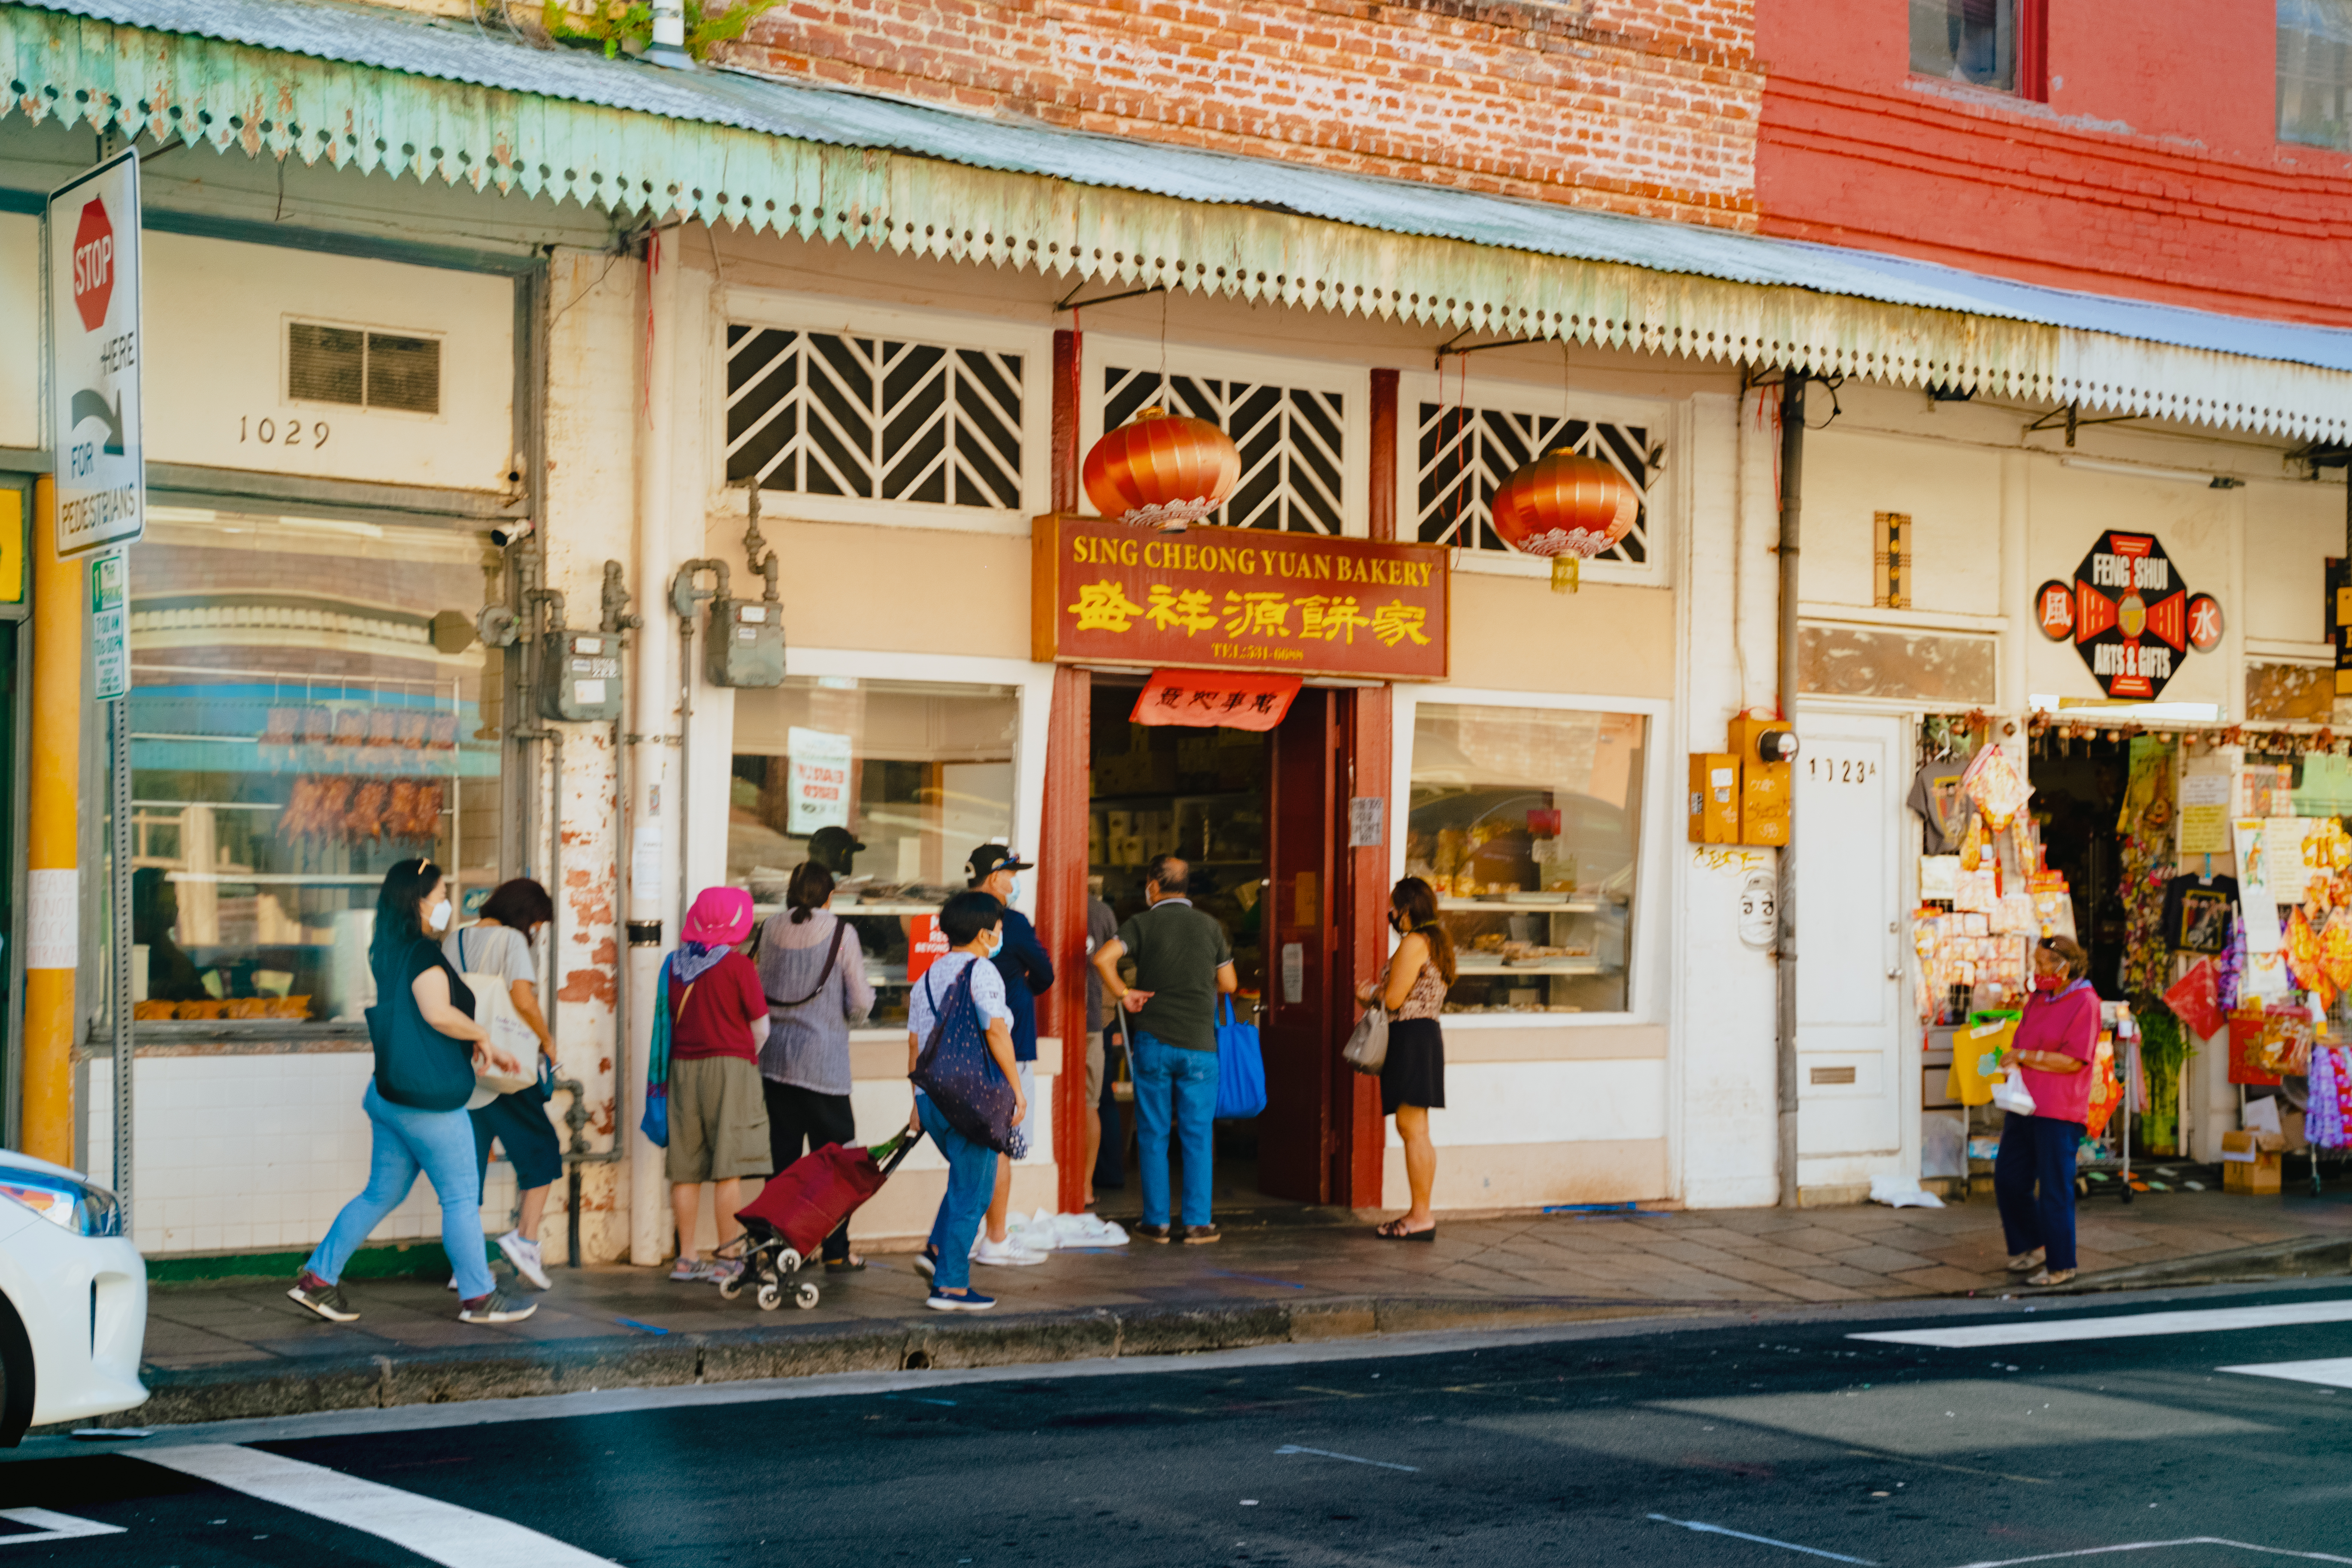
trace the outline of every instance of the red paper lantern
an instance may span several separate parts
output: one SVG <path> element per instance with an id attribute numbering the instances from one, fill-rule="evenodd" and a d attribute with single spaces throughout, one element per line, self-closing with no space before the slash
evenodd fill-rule
<path id="1" fill-rule="evenodd" d="M 1225 432 L 1205 421 L 1147 406 L 1128 423 L 1104 435 L 1088 452 L 1081 470 L 1085 489 L 1103 517 L 1134 525 L 1178 531 L 1213 513 L 1230 496 L 1240 478 L 1240 455 Z"/>
<path id="2" fill-rule="evenodd" d="M 1496 531 L 1516 551 L 1552 560 L 1554 590 L 1573 593 L 1578 585 L 1580 562 L 1612 546 L 1627 533 L 1638 515 L 1642 498 L 1634 488 L 1612 464 L 1560 448 L 1532 460 L 1510 475 L 1494 495 L 1490 510 Z"/>

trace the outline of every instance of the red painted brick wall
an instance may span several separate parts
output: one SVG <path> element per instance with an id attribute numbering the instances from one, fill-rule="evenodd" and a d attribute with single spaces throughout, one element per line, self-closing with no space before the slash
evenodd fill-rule
<path id="1" fill-rule="evenodd" d="M 1768 70 L 1756 180 L 1762 232 L 1912 256 L 2036 283 L 2270 318 L 2352 326 L 2352 156 L 2275 142 L 2275 0 L 2135 0 L 2132 5 L 2050 3 L 2044 104 L 1909 75 L 1906 6 L 1885 0 L 1759 0 L 1757 53 Z"/>
<path id="2" fill-rule="evenodd" d="M 785 0 L 730 52 L 737 65 L 1059 125 L 1720 226 L 1752 227 L 1752 158 L 1761 84 L 1751 61 L 1752 0 Z"/>

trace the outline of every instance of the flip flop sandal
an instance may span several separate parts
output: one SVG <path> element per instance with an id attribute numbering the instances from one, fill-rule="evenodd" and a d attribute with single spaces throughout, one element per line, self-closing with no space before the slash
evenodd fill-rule
<path id="1" fill-rule="evenodd" d="M 1434 1226 L 1417 1231 L 1407 1231 L 1402 1228 L 1402 1220 L 1391 1220 L 1375 1228 L 1374 1235 L 1381 1239 L 1391 1241 L 1434 1243 L 1436 1229 Z"/>

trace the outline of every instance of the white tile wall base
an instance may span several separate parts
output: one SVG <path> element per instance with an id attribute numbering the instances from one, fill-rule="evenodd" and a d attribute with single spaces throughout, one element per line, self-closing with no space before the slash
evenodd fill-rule
<path id="1" fill-rule="evenodd" d="M 1445 1072 L 1445 1106 L 1430 1111 L 1432 1141 L 1441 1148 L 1479 1145 L 1538 1145 L 1568 1142 L 1663 1140 L 1666 1133 L 1666 1063 L 1662 1059 L 1449 1063 Z M 1387 1124 L 1388 1147 L 1394 1152 L 1402 1147 L 1391 1118 Z M 1401 1155 L 1391 1153 L 1388 1163 L 1401 1169 Z"/>
<path id="2" fill-rule="evenodd" d="M 373 1128 L 360 1103 L 373 1067 L 367 1052 L 140 1058 L 134 1069 L 132 1231 L 139 1247 L 150 1257 L 181 1253 L 307 1249 L 323 1237 L 335 1215 L 366 1184 Z M 94 1179 L 110 1182 L 113 1169 L 111 1061 L 100 1058 L 84 1064 L 77 1089 L 86 1113 L 87 1158 Z M 439 1239 L 441 1213 L 429 1184 L 420 1176 L 408 1198 L 373 1232 L 374 1242 Z M 510 1225 L 516 1194 L 510 1165 L 492 1162 L 481 1211 L 486 1230 L 496 1235 Z"/>

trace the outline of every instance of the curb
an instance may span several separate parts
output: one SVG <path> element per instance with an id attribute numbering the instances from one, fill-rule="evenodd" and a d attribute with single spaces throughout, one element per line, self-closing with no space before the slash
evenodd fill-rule
<path id="1" fill-rule="evenodd" d="M 1679 1317 L 1741 1303 L 1605 1302 L 1578 1299 L 1340 1298 L 1306 1301 L 1132 1307 L 1017 1316 L 986 1321 L 939 1317 L 644 1338 L 614 1337 L 426 1351 L 415 1355 L 353 1354 L 182 1371 L 144 1370 L 151 1398 L 142 1406 L 99 1419 L 36 1428 L 30 1436 L 60 1435 L 77 1427 L 175 1426 L 341 1410 L 884 1371 L 951 1369 L 1153 1356 L 1462 1329 L 1528 1327 L 1635 1317 Z"/>
<path id="2" fill-rule="evenodd" d="M 2021 1287 L 1998 1293 L 2036 1297 L 2082 1295 L 2155 1287 L 2258 1282 L 2285 1279 L 2319 1278 L 2352 1274 L 2352 1237 L 2306 1237 L 2104 1271 L 2055 1287 Z"/>

